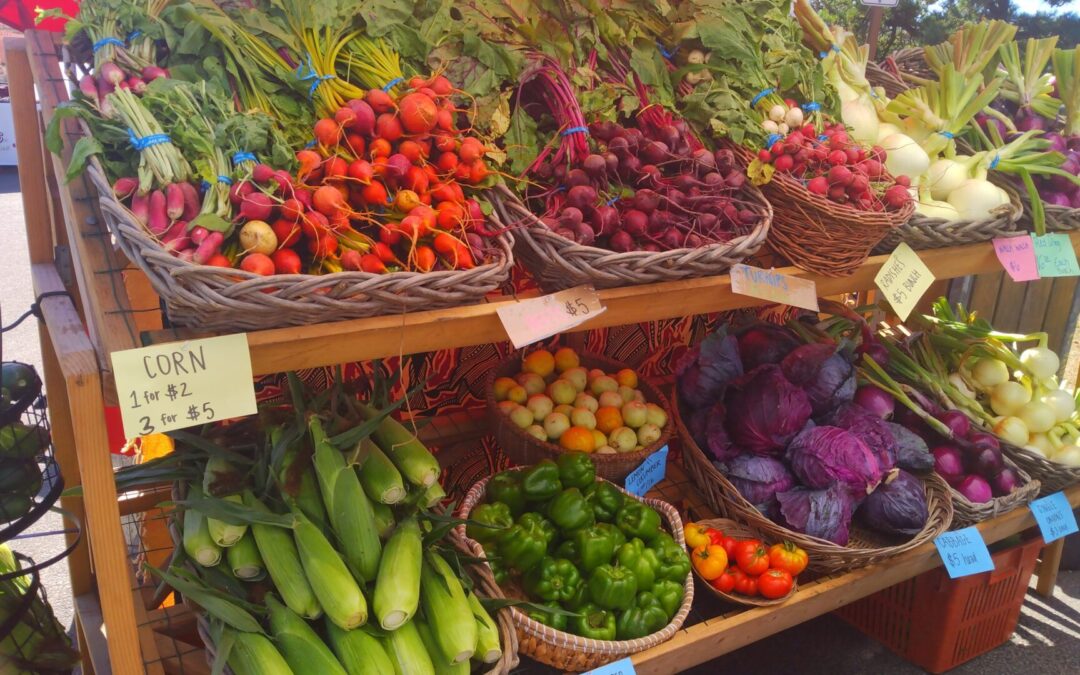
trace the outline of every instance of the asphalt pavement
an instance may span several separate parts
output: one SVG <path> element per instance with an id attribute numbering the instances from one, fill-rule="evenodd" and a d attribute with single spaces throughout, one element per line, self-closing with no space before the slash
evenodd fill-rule
<path id="1" fill-rule="evenodd" d="M 789 629 L 689 671 L 697 675 L 725 672 L 743 675 L 772 675 L 782 673 L 833 675 L 872 673 L 879 675 L 911 675 L 924 672 L 837 618 L 828 615 Z M 1080 571 L 1061 571 L 1052 599 L 1043 598 L 1029 591 L 1016 632 L 1006 644 L 951 671 L 960 675 L 1003 675 L 1017 673 L 1028 675 L 1063 675 L 1080 673 Z M 29 308 L 33 300 L 23 216 L 23 206 L 14 169 L 0 168 L 0 315 L 5 326 Z M 12 544 L 15 549 L 41 561 L 62 550 L 62 537 L 40 535 L 60 530 L 64 525 L 59 516 L 48 514 Z M 4 360 L 19 360 L 42 368 L 36 320 L 32 317 L 2 335 L 2 354 Z M 73 612 L 66 560 L 43 571 L 42 579 L 56 615 L 65 626 L 71 623 Z"/>

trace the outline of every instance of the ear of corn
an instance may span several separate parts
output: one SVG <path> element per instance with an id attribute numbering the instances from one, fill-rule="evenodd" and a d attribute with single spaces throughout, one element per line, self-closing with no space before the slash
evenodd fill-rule
<path id="1" fill-rule="evenodd" d="M 453 664 L 469 661 L 475 651 L 477 642 L 477 624 L 461 583 L 450 566 L 438 553 L 431 551 L 425 557 L 421 573 L 421 600 L 427 622 L 437 628 L 434 636 L 440 648 Z"/>
<path id="2" fill-rule="evenodd" d="M 323 529 L 327 528 L 329 522 L 327 516 L 317 484 L 315 474 L 308 457 L 304 457 L 298 448 L 293 447 L 286 450 L 279 475 L 279 483 L 283 492 L 293 499 L 305 515 L 315 524 Z"/>
<path id="3" fill-rule="evenodd" d="M 293 675 L 294 671 L 289 666 L 285 659 L 270 640 L 261 634 L 253 633 L 247 633 L 225 629 L 222 635 L 229 635 L 232 639 L 232 645 L 226 662 L 236 675 Z"/>
<path id="4" fill-rule="evenodd" d="M 380 641 L 362 629 L 344 631 L 331 621 L 327 620 L 325 624 L 330 643 L 339 661 L 344 667 L 348 675 L 386 675 L 394 672 L 394 665 Z"/>
<path id="5" fill-rule="evenodd" d="M 253 533 L 249 530 L 237 544 L 226 549 L 226 556 L 231 572 L 239 579 L 246 581 L 252 581 L 260 579 L 265 573 L 265 567 L 257 547 Z"/>
<path id="6" fill-rule="evenodd" d="M 0 581 L 0 620 L 11 627 L 0 642 L 0 673 L 7 673 L 32 675 L 40 672 L 69 672 L 78 661 L 78 654 L 71 647 L 65 631 L 56 620 L 51 608 L 41 597 L 27 598 L 30 587 L 30 579 L 26 574 Z M 0 544 L 0 575 L 10 575 L 18 572 L 21 568 L 11 549 L 5 544 Z"/>
<path id="7" fill-rule="evenodd" d="M 389 506 L 378 502 L 372 502 L 373 515 L 375 520 L 376 529 L 380 538 L 385 540 L 390 537 L 395 529 L 395 518 L 393 512 Z"/>
<path id="8" fill-rule="evenodd" d="M 323 533 L 302 514 L 296 513 L 297 522 L 293 532 L 302 565 L 310 585 L 327 616 L 342 629 L 349 630 L 364 624 L 367 619 L 367 604 L 359 586 L 340 556 Z"/>
<path id="9" fill-rule="evenodd" d="M 414 624 L 411 620 L 383 638 L 386 650 L 394 664 L 394 670 L 397 675 L 435 675 L 434 666 L 420 635 Z"/>
<path id="10" fill-rule="evenodd" d="M 420 528 L 414 516 L 401 521 L 387 543 L 381 559 L 373 597 L 373 610 L 381 628 L 392 631 L 409 621 L 415 613 L 419 602 L 422 555 L 422 544 Z"/>
<path id="11" fill-rule="evenodd" d="M 420 502 L 427 508 L 433 508 L 441 502 L 447 496 L 445 491 L 438 480 L 426 489 Z"/>
<path id="12" fill-rule="evenodd" d="M 223 492 L 222 483 L 228 483 L 236 471 L 228 461 L 219 457 L 211 457 L 207 462 L 204 472 L 202 489 L 204 494 L 221 498 L 239 504 L 243 502 L 239 494 L 230 494 Z M 233 525 L 215 518 L 208 518 L 208 527 L 211 537 L 218 546 L 225 547 L 233 546 L 242 538 L 248 527 L 244 524 Z"/>
<path id="13" fill-rule="evenodd" d="M 416 436 L 400 423 L 386 416 L 379 424 L 374 432 L 375 439 L 380 448 L 389 456 L 406 480 L 413 484 L 426 489 L 438 480 L 440 473 L 440 467 L 437 460 Z M 373 406 L 361 405 L 360 409 L 365 418 L 370 419 L 376 416 L 378 412 Z"/>
<path id="14" fill-rule="evenodd" d="M 271 632 L 286 661 L 295 673 L 318 673 L 322 675 L 347 675 L 345 670 L 328 647 L 310 626 L 301 618 L 270 593 L 264 598 L 269 611 Z"/>
<path id="15" fill-rule="evenodd" d="M 431 628 L 420 617 L 413 620 L 429 655 L 436 675 L 468 675 L 471 669 L 468 661 L 450 665 L 448 658 L 443 654 L 436 641 Z"/>
<path id="16" fill-rule="evenodd" d="M 182 525 L 182 541 L 184 549 L 188 556 L 204 567 L 212 567 L 219 564 L 222 556 L 222 551 L 210 534 L 208 520 L 205 515 L 193 508 L 188 508 L 184 510 Z M 196 497 L 202 497 L 202 490 L 194 484 L 189 487 L 189 496 Z"/>
<path id="17" fill-rule="evenodd" d="M 401 474 L 387 455 L 369 438 L 364 438 L 359 442 L 355 451 L 361 482 L 367 494 L 373 501 L 390 505 L 398 503 L 407 496 Z"/>
<path id="18" fill-rule="evenodd" d="M 316 473 L 331 525 L 340 543 L 345 560 L 361 579 L 367 581 L 374 580 L 377 573 L 381 546 L 370 501 L 361 486 L 355 470 L 347 464 L 343 455 L 327 439 L 318 418 L 312 416 L 309 425 L 315 448 L 314 460 Z"/>
<path id="19" fill-rule="evenodd" d="M 261 557 L 268 573 L 276 588 L 287 606 L 301 616 L 310 619 L 316 618 L 322 614 L 322 609 L 308 581 L 298 553 L 292 532 L 287 529 L 270 525 L 252 524 L 251 530 Z M 269 513 L 271 511 L 249 491 L 244 494 L 244 502 L 247 507 Z"/>
<path id="20" fill-rule="evenodd" d="M 477 624 L 477 643 L 475 657 L 485 663 L 495 663 L 501 658 L 502 650 L 499 631 L 497 622 L 483 606 L 474 592 L 467 591 L 467 599 Z"/>

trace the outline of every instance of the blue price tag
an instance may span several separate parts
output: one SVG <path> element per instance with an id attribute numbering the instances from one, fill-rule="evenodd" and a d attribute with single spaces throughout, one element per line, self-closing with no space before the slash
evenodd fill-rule
<path id="1" fill-rule="evenodd" d="M 941 534 L 935 540 L 935 544 L 944 563 L 950 578 L 956 578 L 994 570 L 994 565 L 984 541 L 976 527 L 971 526 L 963 529 Z"/>
<path id="2" fill-rule="evenodd" d="M 624 658 L 619 660 L 586 672 L 582 675 L 635 675 L 635 670 L 630 658 Z M 666 452 L 666 445 L 664 449 Z"/>
<path id="3" fill-rule="evenodd" d="M 644 496 L 651 488 L 665 477 L 668 452 L 668 446 L 666 445 L 659 450 L 648 456 L 643 463 L 628 475 L 625 480 L 625 487 L 628 492 L 637 496 Z"/>
<path id="4" fill-rule="evenodd" d="M 1030 507 L 1041 531 L 1045 544 L 1078 531 L 1078 527 L 1075 515 L 1066 497 L 1061 491 L 1043 498 L 1032 501 Z"/>

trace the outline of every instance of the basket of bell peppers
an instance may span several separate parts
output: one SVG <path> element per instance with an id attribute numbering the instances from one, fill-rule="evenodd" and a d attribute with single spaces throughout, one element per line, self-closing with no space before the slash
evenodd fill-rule
<path id="1" fill-rule="evenodd" d="M 669 640 L 684 622 L 692 603 L 693 582 L 680 519 L 674 507 L 662 501 L 636 497 L 596 475 L 595 464 L 586 453 L 562 453 L 555 461 L 546 459 L 534 465 L 506 470 L 474 484 L 456 514 L 462 519 L 465 539 L 477 556 L 485 558 L 507 595 L 529 603 L 511 607 L 523 654 L 563 670 L 587 670 Z"/>
<path id="2" fill-rule="evenodd" d="M 782 542 L 771 545 L 765 544 L 753 530 L 735 521 L 726 519 L 710 519 L 688 523 L 685 527 L 685 537 L 694 572 L 715 596 L 734 603 L 756 606 L 770 606 L 784 603 L 797 591 L 797 576 L 807 568 L 808 553 L 791 542 Z"/>

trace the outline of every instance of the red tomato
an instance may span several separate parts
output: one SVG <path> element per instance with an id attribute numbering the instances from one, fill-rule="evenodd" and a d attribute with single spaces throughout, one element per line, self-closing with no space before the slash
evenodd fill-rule
<path id="1" fill-rule="evenodd" d="M 740 569 L 736 569 L 734 573 L 735 577 L 734 592 L 753 597 L 758 594 L 758 587 L 757 578 L 746 574 Z"/>
<path id="2" fill-rule="evenodd" d="M 758 590 L 761 596 L 768 599 L 777 599 L 786 596 L 792 589 L 794 582 L 791 574 L 784 570 L 778 569 L 767 569 L 757 580 Z"/>
<path id="3" fill-rule="evenodd" d="M 706 532 L 708 538 L 711 544 L 716 545 L 723 546 L 723 542 L 725 537 L 722 531 L 712 528 L 708 528 Z"/>
<path id="4" fill-rule="evenodd" d="M 752 576 L 757 576 L 769 569 L 769 555 L 763 544 L 758 540 L 746 540 L 738 543 L 735 550 L 735 557 L 736 563 L 741 570 Z"/>
<path id="5" fill-rule="evenodd" d="M 735 549 L 738 543 L 738 542 L 734 537 L 724 536 L 721 543 L 728 555 L 730 560 L 734 560 L 735 554 Z"/>
<path id="6" fill-rule="evenodd" d="M 711 585 L 718 590 L 725 593 L 731 593 L 734 589 L 737 578 L 736 573 L 742 574 L 740 570 L 736 567 L 728 567 L 723 574 L 710 582 Z"/>

